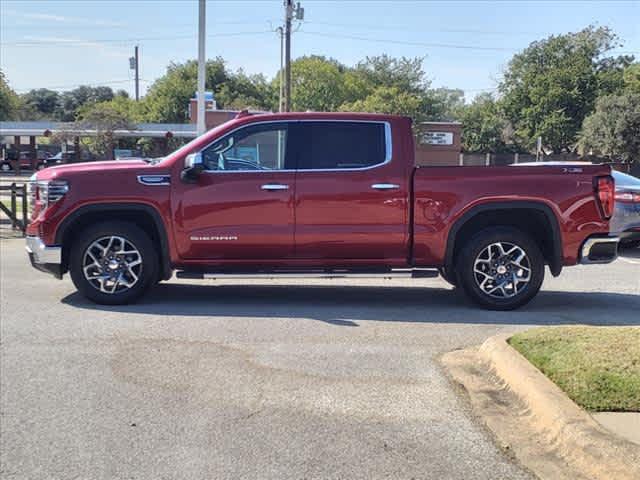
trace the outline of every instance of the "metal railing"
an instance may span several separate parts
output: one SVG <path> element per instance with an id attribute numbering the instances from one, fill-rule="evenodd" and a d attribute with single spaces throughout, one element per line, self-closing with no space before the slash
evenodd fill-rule
<path id="1" fill-rule="evenodd" d="M 14 182 L 9 185 L 0 185 L 0 200 L 4 200 L 6 197 L 10 197 L 9 207 L 5 205 L 4 201 L 0 201 L 0 211 L 10 219 L 12 229 L 22 231 L 24 236 L 28 222 L 28 202 L 29 198 L 28 191 L 28 183 L 18 184 Z M 20 200 L 20 206 L 18 206 L 18 200 Z"/>

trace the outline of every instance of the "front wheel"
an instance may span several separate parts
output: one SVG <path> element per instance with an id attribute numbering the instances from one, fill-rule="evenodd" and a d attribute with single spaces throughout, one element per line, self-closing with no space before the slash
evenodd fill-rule
<path id="1" fill-rule="evenodd" d="M 95 303 L 113 305 L 132 303 L 140 297 L 156 282 L 159 275 L 158 268 L 159 260 L 151 239 L 142 229 L 131 223 L 113 221 L 94 225 L 81 232 L 70 251 L 70 272 L 73 283 L 81 294 Z"/>
<path id="2" fill-rule="evenodd" d="M 494 227 L 483 230 L 466 243 L 458 256 L 456 270 L 460 284 L 468 297 L 481 306 L 493 310 L 510 310 L 515 309 L 527 303 L 538 293 L 544 278 L 544 259 L 536 242 L 527 235 L 516 229 L 508 227 Z"/>
<path id="3" fill-rule="evenodd" d="M 8 162 L 4 162 L 0 164 L 0 171 L 4 173 L 7 173 L 12 171 L 13 169 L 10 163 Z"/>

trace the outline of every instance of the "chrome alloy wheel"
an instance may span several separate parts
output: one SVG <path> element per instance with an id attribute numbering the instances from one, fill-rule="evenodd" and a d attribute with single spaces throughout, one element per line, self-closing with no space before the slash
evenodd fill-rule
<path id="1" fill-rule="evenodd" d="M 142 256 L 134 244 L 122 237 L 116 236 L 105 236 L 96 240 L 86 249 L 83 259 L 83 270 L 85 278 L 93 287 L 104 293 L 111 294 L 117 294 L 132 288 L 140 279 L 142 267 Z"/>
<path id="2" fill-rule="evenodd" d="M 476 283 L 483 293 L 496 298 L 512 298 L 522 291 L 530 282 L 532 273 L 530 260 L 522 248 L 514 244 L 506 242 L 497 242 L 489 245 L 475 258 L 473 270 Z"/>

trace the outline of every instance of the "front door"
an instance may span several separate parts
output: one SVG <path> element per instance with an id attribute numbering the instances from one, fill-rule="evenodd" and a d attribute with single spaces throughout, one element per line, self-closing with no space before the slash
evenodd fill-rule
<path id="1" fill-rule="evenodd" d="M 200 176 L 197 184 L 187 185 L 175 194 L 176 228 L 177 244 L 181 258 L 189 260 L 228 261 L 239 260 L 264 261 L 294 257 L 294 215 L 295 171 L 289 168 L 288 148 L 288 124 L 284 122 L 254 124 L 240 128 L 217 140 L 202 151 L 206 169 Z"/>

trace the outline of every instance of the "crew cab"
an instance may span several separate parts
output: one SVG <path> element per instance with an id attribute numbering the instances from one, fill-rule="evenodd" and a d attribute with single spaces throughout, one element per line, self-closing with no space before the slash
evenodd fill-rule
<path id="1" fill-rule="evenodd" d="M 346 113 L 292 113 L 243 115 L 211 130 L 163 159 L 73 164 L 49 168 L 34 175 L 32 189 L 35 207 L 27 231 L 27 250 L 33 266 L 61 278 L 68 271 L 78 291 L 92 301 L 104 304 L 121 304 L 134 301 L 157 282 L 169 279 L 175 270 L 181 278 L 282 277 L 428 277 L 440 275 L 482 307 L 501 310 L 517 308 L 535 296 L 542 284 L 546 264 L 554 277 L 566 266 L 612 262 L 616 257 L 618 237 L 609 234 L 609 221 L 614 209 L 614 181 L 607 165 L 528 167 L 414 167 L 414 136 L 410 119 L 401 116 Z"/>

